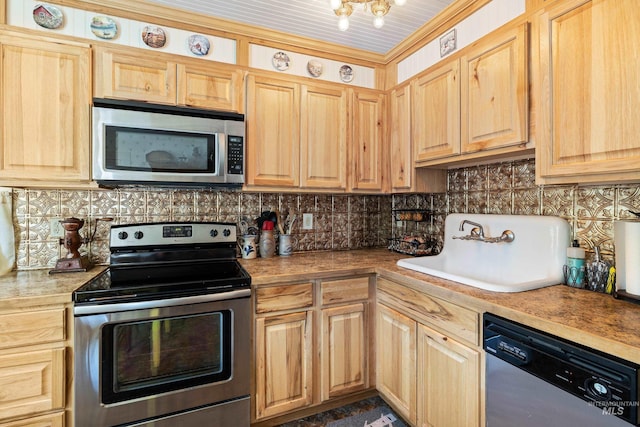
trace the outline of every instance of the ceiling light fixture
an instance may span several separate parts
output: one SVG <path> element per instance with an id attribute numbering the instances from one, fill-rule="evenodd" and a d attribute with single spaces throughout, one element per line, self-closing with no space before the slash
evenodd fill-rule
<path id="1" fill-rule="evenodd" d="M 384 24 L 384 17 L 389 12 L 391 5 L 389 0 L 330 0 L 330 6 L 338 17 L 338 26 L 341 31 L 346 31 L 349 27 L 349 17 L 352 13 L 355 7 L 353 6 L 362 5 L 362 9 L 366 12 L 368 9 L 374 17 L 373 24 L 375 28 L 381 28 Z M 407 0 L 394 0 L 394 4 L 400 6 L 405 4 Z"/>

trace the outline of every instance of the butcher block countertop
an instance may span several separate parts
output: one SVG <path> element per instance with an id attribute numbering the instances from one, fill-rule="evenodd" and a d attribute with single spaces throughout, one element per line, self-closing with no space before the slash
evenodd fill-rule
<path id="1" fill-rule="evenodd" d="M 240 261 L 252 277 L 252 286 L 257 287 L 273 284 L 295 283 L 300 280 L 323 279 L 353 275 L 378 273 L 381 277 L 398 282 L 411 288 L 469 308 L 479 313 L 490 312 L 576 342 L 635 362 L 640 364 L 640 305 L 615 299 L 611 296 L 561 285 L 517 293 L 499 293 L 482 290 L 399 267 L 395 263 L 406 256 L 382 249 L 349 251 L 296 253 L 289 257 L 260 258 Z M 106 268 L 98 265 L 86 273 L 66 273 L 50 275 L 47 270 L 13 272 L 0 278 L 0 311 L 46 305 L 72 303 L 71 295 L 74 290 Z"/>

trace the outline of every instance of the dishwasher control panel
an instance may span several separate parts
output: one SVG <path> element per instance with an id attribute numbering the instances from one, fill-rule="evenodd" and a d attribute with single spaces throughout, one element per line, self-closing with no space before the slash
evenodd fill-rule
<path id="1" fill-rule="evenodd" d="M 605 354 L 491 314 L 484 313 L 483 346 L 486 352 L 567 392 L 585 401 L 627 421 L 637 425 L 639 420 L 638 413 L 638 376 L 640 372 L 640 365 Z"/>

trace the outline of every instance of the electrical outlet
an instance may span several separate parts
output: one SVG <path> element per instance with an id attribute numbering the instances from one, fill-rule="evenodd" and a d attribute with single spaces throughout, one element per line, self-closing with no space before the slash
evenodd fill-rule
<path id="1" fill-rule="evenodd" d="M 60 238 L 64 237 L 65 230 L 60 222 L 60 221 L 64 220 L 61 218 L 51 218 L 50 221 L 50 237 L 55 238 Z"/>
<path id="2" fill-rule="evenodd" d="M 313 214 L 309 213 L 303 213 L 303 220 L 302 229 L 305 230 L 312 230 L 313 228 Z"/>

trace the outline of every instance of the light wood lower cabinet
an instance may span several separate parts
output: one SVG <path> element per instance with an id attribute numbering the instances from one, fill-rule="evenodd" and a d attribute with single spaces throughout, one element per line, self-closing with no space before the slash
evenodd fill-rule
<path id="1" fill-rule="evenodd" d="M 62 306 L 34 310 L 8 312 L 0 316 L 0 402 L 0 427 L 34 426 L 42 426 L 63 427 L 66 401 L 66 349 L 65 310 Z"/>
<path id="2" fill-rule="evenodd" d="M 258 287 L 255 292 L 255 313 L 254 344 L 255 360 L 254 421 L 260 421 L 349 396 L 354 393 L 365 391 L 373 386 L 370 358 L 370 300 L 375 281 L 372 275 L 332 279 L 316 279 L 307 282 Z"/>
<path id="3" fill-rule="evenodd" d="M 377 313 L 378 320 L 376 336 L 377 346 L 377 390 L 410 424 L 425 427 L 479 427 L 482 419 L 481 400 L 481 350 L 478 346 L 478 314 L 444 300 L 426 295 L 385 279 L 378 278 Z"/>
<path id="4" fill-rule="evenodd" d="M 462 344 L 426 326 L 419 324 L 417 330 L 418 351 L 417 368 L 418 387 L 417 392 L 417 418 L 419 426 L 468 427 L 479 425 L 480 351 Z"/>
<path id="5" fill-rule="evenodd" d="M 257 367 L 256 388 L 256 401 L 257 419 L 283 413 L 306 406 L 312 403 L 312 340 L 313 314 L 310 310 L 296 313 L 270 316 L 256 319 L 256 363 Z"/>
<path id="6" fill-rule="evenodd" d="M 411 423 L 416 424 L 416 321 L 379 303 L 377 309 L 378 320 L 377 324 L 376 351 L 377 364 L 376 371 L 376 386 L 381 395 L 391 403 L 401 416 Z"/>

